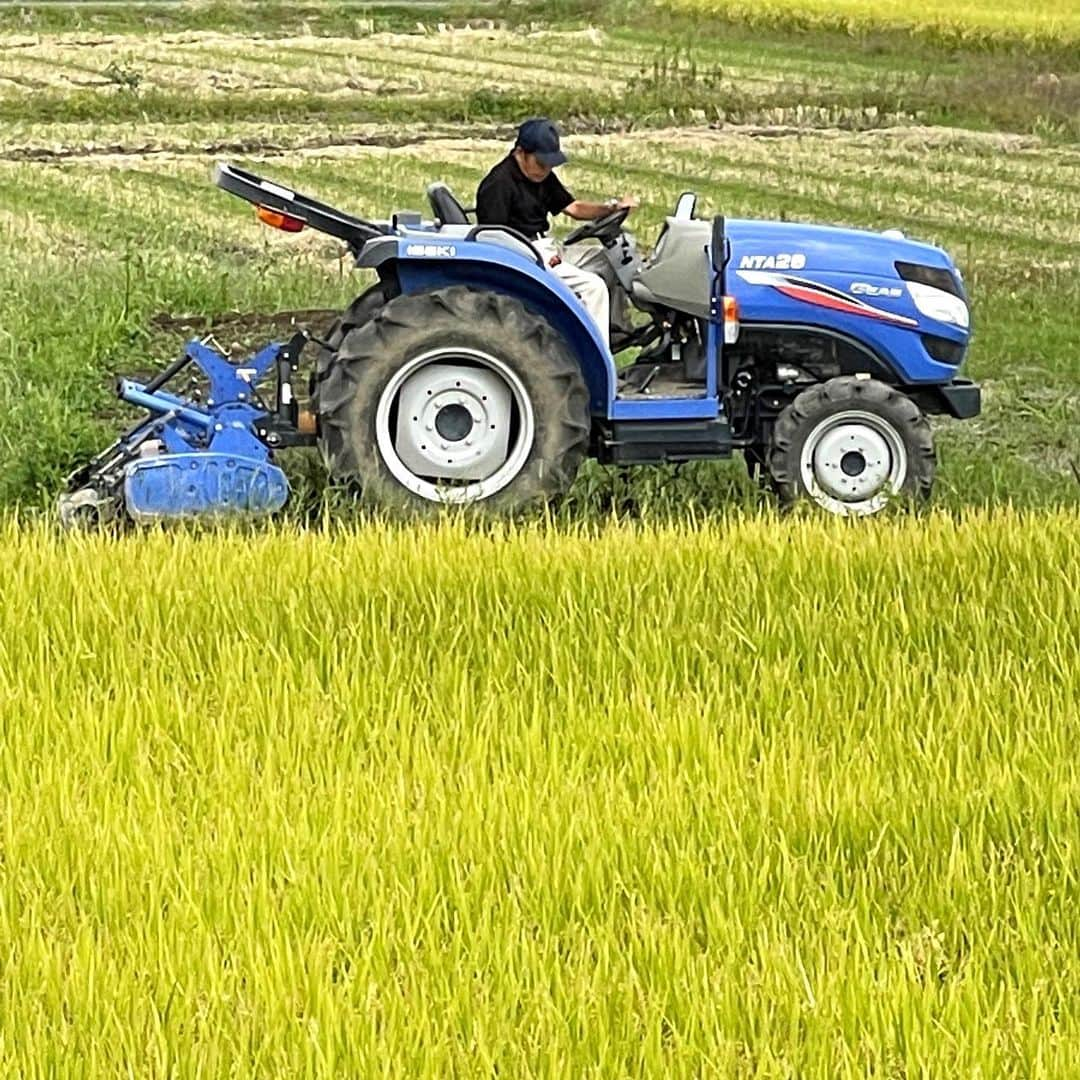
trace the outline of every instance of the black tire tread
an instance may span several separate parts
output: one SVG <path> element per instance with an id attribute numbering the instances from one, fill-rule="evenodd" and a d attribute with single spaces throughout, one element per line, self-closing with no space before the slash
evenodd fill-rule
<path id="1" fill-rule="evenodd" d="M 377 282 L 355 298 L 352 302 L 334 321 L 322 337 L 325 344 L 320 344 L 315 361 L 314 373 L 311 379 L 310 391 L 312 408 L 318 413 L 318 401 L 322 385 L 333 363 L 337 352 L 348 333 L 369 321 L 387 301 L 384 283 Z"/>
<path id="2" fill-rule="evenodd" d="M 937 462 L 930 425 L 918 406 L 903 392 L 878 380 L 841 376 L 813 386 L 801 392 L 777 417 L 766 456 L 767 473 L 781 505 L 790 505 L 805 495 L 797 463 L 797 454 L 791 452 L 800 446 L 802 434 L 808 424 L 824 418 L 830 411 L 857 407 L 881 415 L 896 426 L 907 444 L 909 465 L 903 494 L 920 499 L 929 498 Z"/>
<path id="3" fill-rule="evenodd" d="M 388 363 L 398 362 L 409 338 L 417 328 L 439 323 L 451 328 L 483 326 L 485 335 L 493 339 L 503 337 L 520 342 L 528 358 L 529 372 L 545 386 L 545 445 L 539 455 L 536 448 L 511 486 L 483 503 L 501 509 L 513 509 L 556 498 L 567 490 L 588 450 L 590 430 L 588 395 L 577 361 L 560 335 L 542 318 L 532 313 L 512 297 L 467 286 L 452 286 L 441 290 L 400 296 L 386 303 L 363 325 L 345 334 L 322 382 L 318 403 L 321 448 L 332 477 L 360 481 L 363 489 L 381 503 L 400 501 L 405 490 L 387 477 L 380 477 L 372 462 L 357 460 L 353 410 L 358 388 Z M 388 488 L 398 488 L 397 500 Z"/>

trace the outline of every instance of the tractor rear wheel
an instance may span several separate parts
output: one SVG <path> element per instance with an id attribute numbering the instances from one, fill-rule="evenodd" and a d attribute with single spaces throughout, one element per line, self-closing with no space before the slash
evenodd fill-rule
<path id="1" fill-rule="evenodd" d="M 315 368 L 311 378 L 310 391 L 313 409 L 317 411 L 320 388 L 346 335 L 351 331 L 368 322 L 387 301 L 388 297 L 385 284 L 380 281 L 361 293 L 335 320 L 323 337 L 325 344 L 321 345 L 316 356 Z"/>
<path id="2" fill-rule="evenodd" d="M 366 500 L 379 504 L 423 508 L 443 504 L 479 504 L 506 512 L 557 497 L 568 489 L 587 450 L 590 426 L 588 393 L 576 358 L 551 325 L 506 295 L 459 286 L 392 299 L 364 324 L 346 334 L 321 386 L 318 402 L 321 447 L 332 476 L 356 482 Z"/>
<path id="3" fill-rule="evenodd" d="M 877 380 L 842 376 L 804 390 L 777 418 L 766 457 L 769 477 L 782 505 L 806 498 L 830 512 L 844 517 L 876 514 L 896 498 L 925 499 L 930 495 L 935 471 L 935 456 L 930 425 L 914 402 L 902 392 Z"/>

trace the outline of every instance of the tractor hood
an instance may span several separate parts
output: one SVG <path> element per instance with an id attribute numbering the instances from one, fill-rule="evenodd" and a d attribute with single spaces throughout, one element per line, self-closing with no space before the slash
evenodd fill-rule
<path id="1" fill-rule="evenodd" d="M 898 232 L 882 233 L 793 223 L 738 220 L 725 221 L 725 233 L 730 249 L 724 277 L 725 292 L 735 298 L 742 322 L 806 328 L 843 338 L 893 371 L 900 380 L 910 383 L 949 381 L 962 363 L 970 337 L 970 310 L 961 277 L 947 253 L 934 246 L 909 240 Z"/>
<path id="2" fill-rule="evenodd" d="M 820 328 L 860 342 L 865 348 L 883 356 L 910 381 L 951 378 L 962 360 L 970 334 L 970 313 L 961 276 L 947 253 L 935 246 L 910 240 L 897 231 L 881 232 L 787 222 L 735 219 L 723 222 L 727 248 L 723 290 L 735 299 L 743 322 Z M 710 286 L 701 269 L 702 251 L 712 242 L 713 224 L 704 220 L 669 218 L 652 255 L 636 276 L 632 291 L 637 300 L 708 318 L 710 311 Z M 913 344 L 911 331 L 931 336 Z"/>
<path id="3" fill-rule="evenodd" d="M 727 270 L 802 271 L 865 275 L 876 277 L 897 277 L 896 262 L 902 262 L 956 272 L 950 256 L 938 247 L 906 239 L 898 232 L 886 233 L 786 222 L 727 219 L 724 229 L 731 245 L 731 258 Z"/>

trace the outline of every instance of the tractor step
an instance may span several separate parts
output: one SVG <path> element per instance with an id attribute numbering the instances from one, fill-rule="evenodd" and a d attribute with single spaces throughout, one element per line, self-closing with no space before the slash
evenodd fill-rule
<path id="1" fill-rule="evenodd" d="M 707 392 L 704 380 L 687 379 L 685 366 L 681 363 L 658 362 L 654 363 L 634 363 L 619 372 L 618 400 L 631 401 L 666 399 L 693 399 L 706 397 Z"/>
<path id="2" fill-rule="evenodd" d="M 595 454 L 602 463 L 637 464 L 654 464 L 683 462 L 691 460 L 731 456 L 732 442 L 730 427 L 725 418 L 718 419 L 667 421 L 616 421 L 601 427 L 596 437 Z"/>

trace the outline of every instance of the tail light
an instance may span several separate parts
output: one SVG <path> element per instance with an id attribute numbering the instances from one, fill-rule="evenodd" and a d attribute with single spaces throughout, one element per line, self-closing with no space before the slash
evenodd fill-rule
<path id="1" fill-rule="evenodd" d="M 257 206 L 256 211 L 257 218 L 264 223 L 280 230 L 292 233 L 298 233 L 304 229 L 305 223 L 300 219 L 284 213 L 262 206 Z"/>

